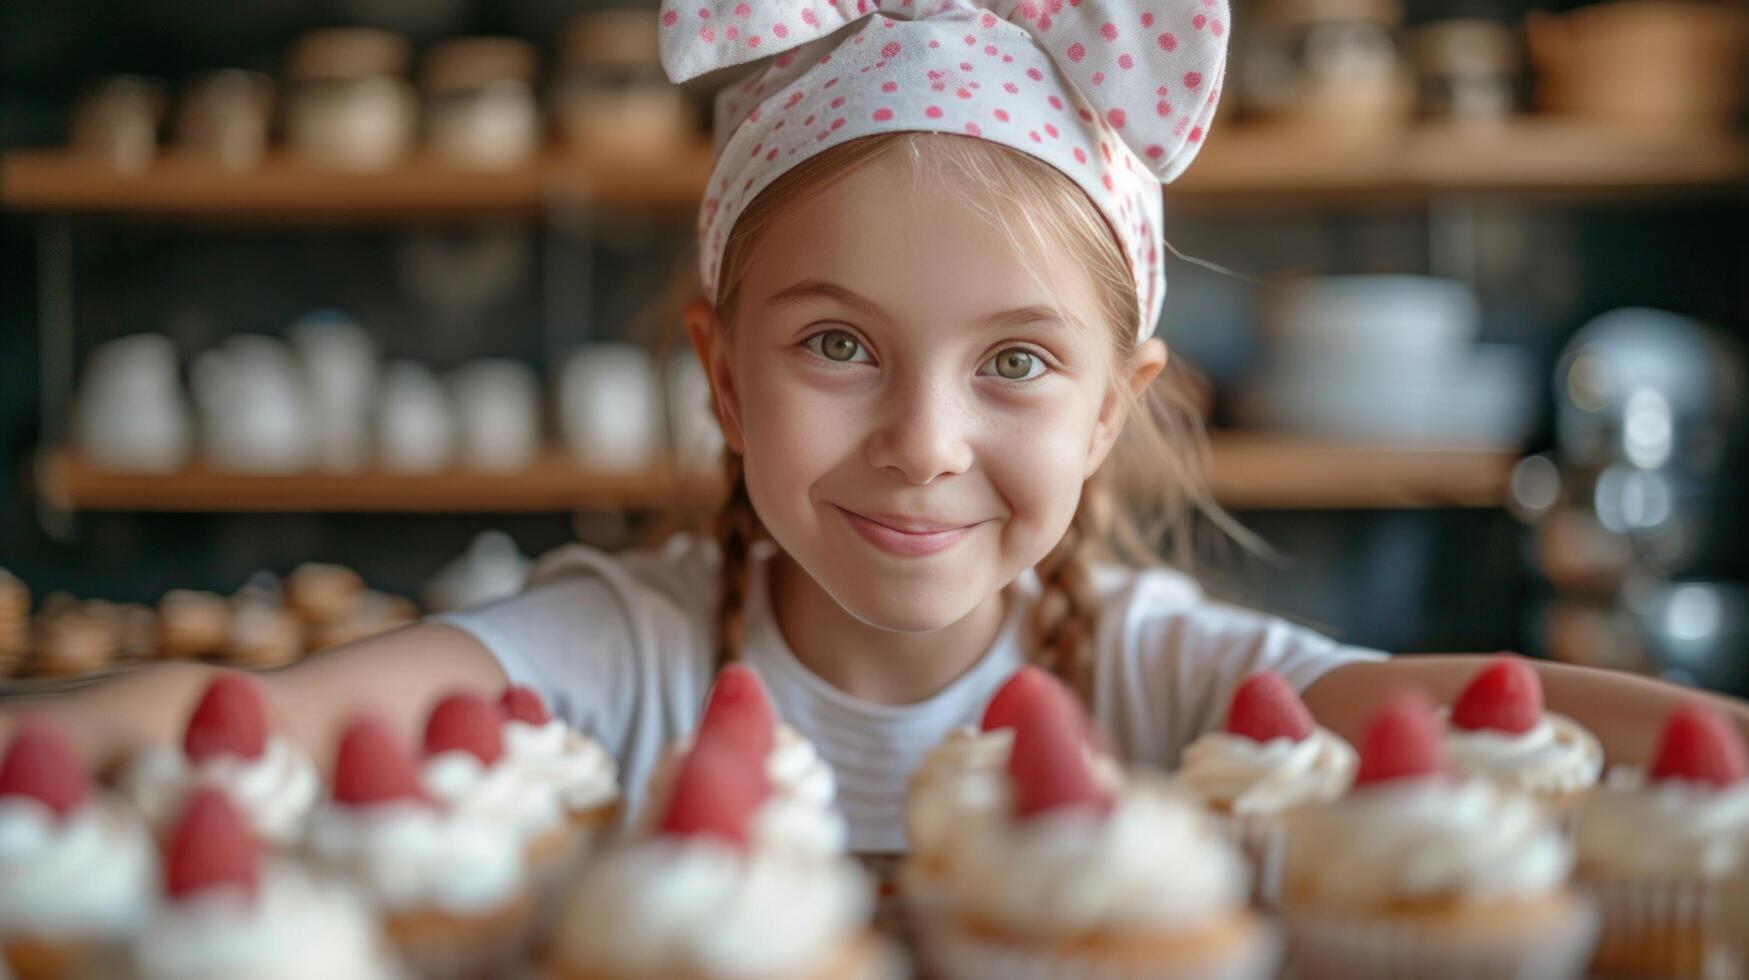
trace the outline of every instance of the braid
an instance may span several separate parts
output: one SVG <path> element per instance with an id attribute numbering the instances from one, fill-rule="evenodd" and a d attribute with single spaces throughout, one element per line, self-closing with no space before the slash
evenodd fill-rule
<path id="1" fill-rule="evenodd" d="M 751 546 L 760 532 L 759 520 L 752 506 L 744 476 L 742 456 L 731 451 L 725 453 L 725 475 L 729 491 L 717 520 L 716 531 L 721 553 L 720 595 L 716 621 L 715 644 L 719 666 L 740 659 L 743 635 L 743 614 L 749 575 Z"/>
<path id="2" fill-rule="evenodd" d="M 1086 486 L 1072 522 L 1057 546 L 1035 568 L 1043 588 L 1032 618 L 1035 664 L 1055 674 L 1091 707 L 1093 692 L 1093 634 L 1099 603 L 1092 580 L 1092 563 L 1108 533 L 1109 501 L 1104 490 L 1091 482 Z"/>

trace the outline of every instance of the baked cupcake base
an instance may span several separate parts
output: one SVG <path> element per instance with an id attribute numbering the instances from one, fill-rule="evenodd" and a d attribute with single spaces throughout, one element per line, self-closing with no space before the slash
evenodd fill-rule
<path id="1" fill-rule="evenodd" d="M 515 975 L 519 965 L 528 954 L 533 939 L 534 901 L 524 896 L 502 907 L 477 915 L 461 915 L 436 909 L 385 913 L 384 931 L 412 972 L 423 980 L 464 980 Z"/>
<path id="2" fill-rule="evenodd" d="M 1598 935 L 1597 905 L 1580 895 L 1560 894 L 1530 900 L 1469 905 L 1453 901 L 1400 906 L 1374 913 L 1322 912 L 1290 908 L 1286 917 L 1290 961 L 1297 980 L 1320 980 L 1366 976 L 1397 976 L 1428 980 L 1490 978 L 1537 980 L 1584 976 Z"/>
<path id="3" fill-rule="evenodd" d="M 888 943 L 870 933 L 849 944 L 831 961 L 814 973 L 798 976 L 795 980 L 899 980 L 907 975 L 901 955 Z M 676 972 L 670 971 L 639 973 L 615 969 L 596 969 L 553 964 L 543 974 L 543 980 L 722 980 L 716 976 L 701 972 Z"/>
<path id="4" fill-rule="evenodd" d="M 1280 941 L 1275 929 L 1248 913 L 1239 913 L 1186 935 L 1106 936 L 1051 942 L 1022 937 L 987 925 L 963 919 L 933 931 L 927 951 L 929 976 L 945 980 L 1260 980 L 1274 976 L 1280 960 Z"/>
<path id="5" fill-rule="evenodd" d="M 95 944 L 75 939 L 50 940 L 13 936 L 0 941 L 0 976 L 8 968 L 14 980 L 60 980 L 87 975 L 86 972 L 102 953 Z"/>
<path id="6" fill-rule="evenodd" d="M 1626 976 L 1702 976 L 1713 957 L 1725 955 L 1725 937 L 1720 925 L 1721 885 L 1712 882 L 1609 881 L 1587 881 L 1586 886 L 1600 907 L 1603 927 L 1592 966 L 1596 974 Z"/>

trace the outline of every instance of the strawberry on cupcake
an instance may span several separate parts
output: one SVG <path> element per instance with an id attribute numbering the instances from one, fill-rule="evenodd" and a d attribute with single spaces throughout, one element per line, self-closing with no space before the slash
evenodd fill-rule
<path id="1" fill-rule="evenodd" d="M 648 799 L 652 817 L 661 814 L 676 771 L 694 744 L 710 735 L 736 739 L 752 758 L 760 760 L 772 791 L 764 797 L 755 824 L 760 845 L 828 859 L 846 853 L 849 829 L 834 803 L 836 780 L 830 767 L 809 741 L 779 719 L 759 675 L 746 665 L 732 664 L 722 670 L 711 688 L 695 736 L 674 748 L 653 772 Z"/>
<path id="2" fill-rule="evenodd" d="M 1567 977 L 1582 975 L 1595 935 L 1595 911 L 1567 886 L 1572 851 L 1540 803 L 1484 780 L 1454 778 L 1444 758 L 1440 721 L 1430 700 L 1409 692 L 1390 700 L 1375 713 L 1359 746 L 1360 760 L 1352 792 L 1341 800 L 1304 809 L 1292 816 L 1280 891 L 1290 936 L 1290 958 L 1298 975 L 1312 978 L 1370 976 L 1466 976 Z"/>
<path id="3" fill-rule="evenodd" d="M 308 753 L 271 727 L 264 697 L 257 682 L 246 673 L 227 672 L 219 674 L 206 688 L 191 714 L 180 750 L 159 745 L 140 752 L 123 776 L 122 786 L 149 822 L 161 832 L 193 792 L 202 787 L 218 787 L 243 812 L 256 838 L 274 848 L 291 848 L 301 841 L 305 820 L 321 793 L 317 768 Z"/>
<path id="4" fill-rule="evenodd" d="M 1741 734 L 1727 719 L 1696 701 L 1675 710 L 1664 727 L 1643 785 L 1600 788 L 1581 805 L 1573 826 L 1581 879 L 1600 897 L 1604 912 L 1604 930 L 1596 964 L 1599 971 L 1648 975 L 1698 975 L 1725 938 L 1718 916 L 1719 896 L 1732 876 L 1749 872 L 1749 758 Z"/>
<path id="5" fill-rule="evenodd" d="M 0 966 L 25 979 L 83 976 L 107 946 L 131 938 L 148 916 L 155 893 L 157 862 L 151 834 L 128 805 L 97 792 L 73 745 L 46 719 L 22 717 L 0 761 Z"/>
<path id="6" fill-rule="evenodd" d="M 950 980 L 992 980 L 1016 977 L 1265 977 L 1273 974 L 1276 958 L 1271 932 L 1247 907 L 1247 872 L 1242 858 L 1198 803 L 1160 780 L 1139 778 L 1117 787 L 1099 774 L 1088 724 L 1072 694 L 1053 682 L 1013 700 L 1013 744 L 1005 765 L 1009 790 L 1004 806 L 961 823 L 948 848 L 947 902 L 935 912 L 947 920 L 931 929 L 923 949 L 935 974 Z"/>
<path id="7" fill-rule="evenodd" d="M 497 705 L 474 693 L 458 692 L 442 698 L 430 711 L 424 731 L 421 783 L 425 791 L 448 812 L 470 822 L 487 826 L 514 839 L 524 850 L 529 867 L 537 879 L 559 878 L 567 872 L 579 849 L 578 838 L 567 821 L 558 790 L 548 781 L 533 777 L 525 768 L 512 764 L 505 752 L 502 713 Z"/>
<path id="8" fill-rule="evenodd" d="M 217 787 L 202 787 L 190 795 L 172 829 L 164 856 L 163 897 L 154 916 L 132 945 L 126 972 L 139 980 L 289 980 L 312 977 L 352 980 L 391 980 L 405 975 L 384 941 L 374 915 L 357 893 L 339 882 L 317 877 L 299 865 L 263 856 L 245 819 Z"/>
<path id="9" fill-rule="evenodd" d="M 1255 866 L 1259 895 L 1271 900 L 1284 838 L 1285 819 L 1296 809 L 1336 799 L 1349 789 L 1357 763 L 1356 751 L 1337 734 L 1318 726 L 1298 694 L 1277 674 L 1263 670 L 1245 679 L 1234 692 L 1223 730 L 1202 735 L 1185 749 L 1177 782 L 1208 805 L 1237 838 Z"/>
<path id="10" fill-rule="evenodd" d="M 880 980 L 898 976 L 891 953 L 868 928 L 874 900 L 871 883 L 849 858 L 804 857 L 760 845 L 759 819 L 773 790 L 767 775 L 768 757 L 731 724 L 703 727 L 691 748 L 673 764 L 660 809 L 653 817 L 648 834 L 623 844 L 587 869 L 554 941 L 550 973 L 561 980 L 688 978 L 694 980 Z"/>
<path id="11" fill-rule="evenodd" d="M 422 976 L 483 976 L 507 969 L 524 950 L 533 916 L 533 899 L 520 842 L 490 824 L 442 809 L 423 791 L 414 759 L 381 721 L 366 717 L 355 721 L 343 731 L 334 765 L 332 795 L 311 817 L 308 847 L 313 862 L 353 882 L 379 911 L 390 939 Z"/>
<path id="12" fill-rule="evenodd" d="M 499 705 L 504 714 L 503 743 L 511 764 L 526 768 L 530 778 L 547 781 L 556 789 L 568 818 L 579 831 L 593 836 L 612 826 L 620 814 L 620 791 L 616 761 L 599 742 L 571 728 L 564 721 L 553 716 L 539 694 L 528 687 L 510 686 L 500 696 Z"/>
<path id="13" fill-rule="evenodd" d="M 1498 657 L 1474 677 L 1448 712 L 1443 746 L 1451 768 L 1458 774 L 1490 780 L 1504 787 L 1529 793 L 1565 813 L 1596 785 L 1603 768 L 1603 750 L 1597 738 L 1571 718 L 1545 710 L 1540 678 L 1528 662 L 1514 656 Z"/>
<path id="14" fill-rule="evenodd" d="M 1012 792 L 1007 768 L 1018 721 L 1039 699 L 1053 697 L 1061 683 L 1045 671 L 1029 666 L 1016 671 L 996 692 L 986 706 L 978 726 L 955 729 L 925 755 L 909 782 L 905 807 L 908 853 L 897 877 L 906 907 L 919 938 L 938 917 L 933 907 L 945 899 L 946 873 L 959 826 L 1009 807 Z M 1104 784 L 1115 789 L 1125 778 L 1116 762 L 1100 753 L 1092 763 Z"/>

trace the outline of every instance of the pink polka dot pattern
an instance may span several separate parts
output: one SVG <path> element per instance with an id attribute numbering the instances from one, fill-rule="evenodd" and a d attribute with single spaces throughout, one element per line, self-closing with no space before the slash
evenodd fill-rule
<path id="1" fill-rule="evenodd" d="M 723 244 L 745 206 L 783 172 L 827 148 L 876 133 L 924 130 L 995 141 L 1042 160 L 1074 180 L 1098 207 L 1124 248 L 1136 281 L 1143 337 L 1151 333 L 1164 295 L 1161 183 L 1176 178 L 1198 153 L 1218 103 L 1231 19 L 1226 0 L 702 0 L 663 0 L 658 29 L 663 67 L 676 83 L 737 64 L 757 64 L 717 96 L 713 114 L 717 160 L 699 213 L 700 275 L 707 296 L 714 296 Z"/>

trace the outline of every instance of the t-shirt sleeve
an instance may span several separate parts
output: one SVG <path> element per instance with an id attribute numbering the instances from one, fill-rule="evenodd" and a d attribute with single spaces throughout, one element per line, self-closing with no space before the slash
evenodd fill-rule
<path id="1" fill-rule="evenodd" d="M 612 588 L 598 577 L 578 574 L 537 586 L 515 596 L 466 610 L 435 615 L 430 621 L 461 629 L 479 640 L 499 663 L 512 684 L 528 686 L 542 694 L 558 717 L 603 741 L 616 756 L 620 754 L 635 711 L 639 653 L 630 613 Z"/>
<path id="2" fill-rule="evenodd" d="M 1248 675 L 1265 669 L 1277 673 L 1299 692 L 1330 671 L 1346 664 L 1387 659 L 1384 653 L 1346 645 L 1275 616 L 1201 598 L 1185 600 L 1182 594 L 1151 604 L 1141 589 L 1140 594 L 1113 629 L 1121 631 L 1101 642 L 1110 659 L 1096 695 L 1101 712 L 1127 757 L 1158 766 L 1176 768 L 1183 749 L 1198 736 L 1219 727 L 1235 689 Z"/>

